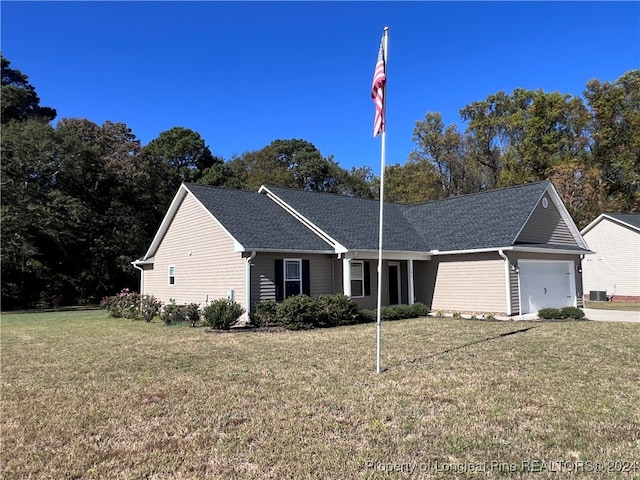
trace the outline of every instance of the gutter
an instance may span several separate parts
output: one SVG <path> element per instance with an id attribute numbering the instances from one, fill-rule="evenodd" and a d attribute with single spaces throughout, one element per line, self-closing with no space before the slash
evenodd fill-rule
<path id="1" fill-rule="evenodd" d="M 505 253 L 504 253 L 503 249 L 499 249 L 498 254 L 504 259 L 505 281 L 506 300 L 507 312 L 506 312 L 508 316 L 512 316 L 511 288 L 510 279 L 510 267 L 509 260 Z"/>

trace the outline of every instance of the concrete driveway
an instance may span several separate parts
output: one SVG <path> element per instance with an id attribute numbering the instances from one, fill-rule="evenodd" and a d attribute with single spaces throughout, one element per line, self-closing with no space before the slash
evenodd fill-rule
<path id="1" fill-rule="evenodd" d="M 608 310 L 592 309 L 584 308 L 585 317 L 591 320 L 600 321 L 631 322 L 640 323 L 640 312 L 636 311 L 628 311 Z"/>

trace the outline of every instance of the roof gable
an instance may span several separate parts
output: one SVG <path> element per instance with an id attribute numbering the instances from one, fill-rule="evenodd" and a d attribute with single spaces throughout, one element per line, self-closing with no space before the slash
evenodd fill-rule
<path id="1" fill-rule="evenodd" d="M 219 226 L 234 240 L 235 250 L 239 252 L 256 250 L 328 252 L 333 250 L 328 244 L 275 204 L 264 196 L 254 192 L 242 190 L 221 188 L 195 184 L 183 184 L 174 198 L 155 236 L 149 249 L 141 261 L 152 258 L 162 241 L 186 195 L 192 195 L 195 199 Z"/>
<path id="2" fill-rule="evenodd" d="M 377 250 L 379 234 L 379 201 L 345 196 L 344 195 L 305 191 L 278 187 L 269 186 L 261 189 L 262 192 L 273 195 L 296 214 L 303 217 L 301 221 L 308 220 L 333 239 L 350 250 Z M 430 249 L 404 215 L 404 205 L 385 202 L 384 215 L 384 230 L 383 245 L 386 250 L 426 252 Z"/>
<path id="3" fill-rule="evenodd" d="M 550 184 L 538 202 L 527 221 L 518 235 L 514 243 L 519 244 L 535 244 L 558 245 L 573 247 L 587 248 L 578 230 L 552 185 Z"/>
<path id="4" fill-rule="evenodd" d="M 640 214 L 627 214 L 613 213 L 605 214 L 603 213 L 586 226 L 581 232 L 582 236 L 585 234 L 597 225 L 604 220 L 611 221 L 617 224 L 625 226 L 635 231 L 640 232 Z"/>
<path id="5" fill-rule="evenodd" d="M 519 233 L 523 228 L 532 212 L 551 182 L 540 182 L 446 199 L 414 206 L 407 206 L 405 213 L 418 232 L 425 240 L 431 250 L 452 251 L 501 248 L 513 245 Z"/>

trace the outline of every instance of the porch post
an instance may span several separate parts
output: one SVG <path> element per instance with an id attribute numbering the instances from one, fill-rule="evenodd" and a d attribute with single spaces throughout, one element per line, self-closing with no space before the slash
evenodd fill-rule
<path id="1" fill-rule="evenodd" d="M 414 279 L 414 270 L 413 259 L 409 259 L 408 262 L 408 304 L 413 305 L 415 300 Z"/>
<path id="2" fill-rule="evenodd" d="M 343 264 L 342 262 L 343 270 L 343 294 L 346 296 L 351 297 L 351 275 L 350 264 L 351 258 L 343 258 Z"/>

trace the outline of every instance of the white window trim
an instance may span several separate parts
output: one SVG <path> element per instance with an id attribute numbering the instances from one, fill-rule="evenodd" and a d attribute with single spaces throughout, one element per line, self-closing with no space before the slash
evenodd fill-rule
<path id="1" fill-rule="evenodd" d="M 362 285 L 361 289 L 362 295 L 358 296 L 359 295 L 353 295 L 353 287 L 351 287 L 351 294 L 352 292 L 351 298 L 365 298 L 365 286 L 364 281 L 365 283 L 364 266 L 364 261 L 358 260 L 359 261 L 353 260 L 350 263 L 350 269 L 354 265 L 360 265 L 361 278 L 354 278 L 352 273 L 350 277 L 351 284 L 355 281 L 360 281 Z"/>
<path id="2" fill-rule="evenodd" d="M 174 287 L 176 282 L 176 269 L 175 265 L 169 265 L 168 268 L 167 272 L 168 276 L 167 278 L 168 286 L 170 287 Z M 173 268 L 173 275 L 171 275 L 171 271 Z M 173 276 L 173 283 L 171 283 L 171 279 Z"/>
<path id="3" fill-rule="evenodd" d="M 288 298 L 287 295 L 287 291 L 286 286 L 287 282 L 299 282 L 299 291 L 301 295 L 303 292 L 303 286 L 302 281 L 303 277 L 302 266 L 302 258 L 283 258 L 283 289 L 284 299 Z M 298 268 L 299 274 L 299 279 L 287 279 L 287 262 L 294 262 L 298 263 L 299 269 Z"/>

